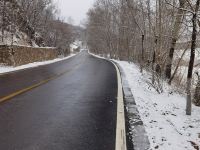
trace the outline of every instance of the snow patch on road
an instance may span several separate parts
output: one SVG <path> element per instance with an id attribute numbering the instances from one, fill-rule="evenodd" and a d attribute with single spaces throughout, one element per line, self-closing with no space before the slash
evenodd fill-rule
<path id="1" fill-rule="evenodd" d="M 169 86 L 165 85 L 164 91 L 162 94 L 158 94 L 155 90 L 148 85 L 146 81 L 150 79 L 150 75 L 146 72 L 142 75 L 139 70 L 138 66 L 132 63 L 130 64 L 127 62 L 120 61 L 116 61 L 124 70 L 125 73 L 133 94 L 135 98 L 139 112 L 144 123 L 150 142 L 151 146 L 151 150 L 157 150 L 155 149 L 164 150 L 193 150 L 197 149 L 200 145 L 200 108 L 193 105 L 192 116 L 185 116 L 186 99 L 185 97 L 171 91 L 173 90 Z"/>
<path id="2" fill-rule="evenodd" d="M 0 65 L 0 74 L 11 72 L 25 69 L 30 68 L 36 67 L 40 66 L 54 63 L 68 59 L 71 57 L 72 57 L 76 54 L 71 54 L 70 56 L 61 58 L 57 58 L 53 60 L 51 60 L 40 62 L 29 63 L 29 64 L 19 66 L 15 67 L 11 66 L 6 66 Z"/>

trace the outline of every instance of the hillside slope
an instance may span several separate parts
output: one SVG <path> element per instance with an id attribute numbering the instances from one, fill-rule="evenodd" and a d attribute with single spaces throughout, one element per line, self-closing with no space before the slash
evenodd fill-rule
<path id="1" fill-rule="evenodd" d="M 29 22 L 25 13 L 21 6 L 19 5 L 17 1 L 13 0 L 2 0 L 0 1 L 0 5 L 1 9 L 0 10 L 2 15 L 0 16 L 1 22 L 1 24 L 0 29 L 1 27 L 0 38 L 1 36 L 0 44 L 5 44 L 12 45 L 10 44 L 19 45 L 40 46 L 42 46 L 44 45 L 42 37 L 37 34 Z"/>
<path id="2" fill-rule="evenodd" d="M 59 17 L 57 13 L 58 11 L 55 4 L 50 0 L 39 0 L 41 1 L 35 0 L 0 0 L 0 45 L 21 45 L 37 47 L 57 47 L 63 52 L 69 51 L 70 44 L 75 40 L 77 32 L 74 32 L 74 28 L 70 27 L 72 26 L 59 19 Z"/>

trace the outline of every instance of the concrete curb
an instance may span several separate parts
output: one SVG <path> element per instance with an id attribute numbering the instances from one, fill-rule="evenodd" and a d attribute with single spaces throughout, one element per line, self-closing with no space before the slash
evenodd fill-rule
<path id="1" fill-rule="evenodd" d="M 99 59 L 102 59 L 112 64 L 115 68 L 117 75 L 118 88 L 117 100 L 117 112 L 116 129 L 116 137 L 115 146 L 115 150 L 129 150 L 128 147 L 127 138 L 127 134 L 126 119 L 126 114 L 124 103 L 123 89 L 122 84 L 122 80 L 120 70 L 116 63 L 108 59 L 102 58 L 99 57 L 93 54 L 89 53 L 92 56 Z M 131 150 L 133 150 L 132 148 Z"/>
<path id="2" fill-rule="evenodd" d="M 135 100 L 130 87 L 127 80 L 126 81 L 126 76 L 123 69 L 119 64 L 114 61 L 111 61 L 117 65 L 120 71 L 122 82 L 123 92 L 125 107 L 126 122 L 127 140 L 127 144 L 128 150 L 148 150 L 150 147 L 149 139 L 148 139 L 143 122 L 140 117 L 139 111 L 138 111 Z"/>

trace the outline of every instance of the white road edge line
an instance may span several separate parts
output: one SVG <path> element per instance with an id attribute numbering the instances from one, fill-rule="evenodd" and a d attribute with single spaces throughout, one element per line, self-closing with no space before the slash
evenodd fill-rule
<path id="1" fill-rule="evenodd" d="M 126 133 L 125 122 L 125 118 L 124 101 L 123 97 L 122 82 L 121 75 L 119 69 L 116 64 L 109 60 L 102 57 L 100 57 L 92 53 L 91 53 L 88 51 L 89 54 L 97 58 L 106 60 L 107 61 L 111 62 L 114 66 L 116 70 L 117 74 L 118 87 L 117 104 L 117 116 L 116 133 L 116 137 L 115 150 L 127 150 Z"/>
<path id="2" fill-rule="evenodd" d="M 21 66 L 17 66 L 18 67 L 20 67 L 18 68 L 16 69 L 15 67 L 13 70 L 4 72 L 0 72 L 0 76 L 10 74 L 17 72 L 26 70 L 36 68 L 43 66 L 44 66 L 60 62 L 71 58 L 76 56 L 76 55 L 80 53 L 79 51 L 79 53 L 72 55 L 70 55 L 59 60 L 55 61 L 52 61 L 59 58 L 52 59 L 54 60 L 49 60 L 37 62 L 33 62 L 28 64 L 21 65 Z M 33 64 L 35 63 L 42 63 L 46 64 L 33 65 L 29 67 L 28 65 Z M 23 68 L 24 67 L 20 68 L 22 65 L 23 66 L 26 66 Z M 46 62 L 49 61 L 49 63 L 47 63 L 44 62 Z M 53 62 L 50 62 L 51 61 Z"/>
<path id="3" fill-rule="evenodd" d="M 118 93 L 117 102 L 118 100 L 117 105 L 117 119 L 116 136 L 116 141 L 115 150 L 127 150 L 126 135 L 125 121 L 124 104 L 123 98 L 122 83 L 120 72 L 118 67 L 112 62 L 115 67 L 117 72 L 118 84 Z"/>

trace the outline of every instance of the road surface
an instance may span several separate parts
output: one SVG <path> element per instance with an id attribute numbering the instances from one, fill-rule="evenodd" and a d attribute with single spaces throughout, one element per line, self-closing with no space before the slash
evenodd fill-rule
<path id="1" fill-rule="evenodd" d="M 90 55 L 86 52 L 82 52 L 75 56 L 66 60 L 52 64 L 35 68 L 15 72 L 3 75 L 0 76 L 0 99 L 5 97 L 50 78 L 50 81 L 15 97 L 0 103 L 0 149 L 3 150 L 114 150 L 115 148 L 116 127 L 117 99 L 117 76 L 115 68 L 110 62 L 95 57 Z"/>

